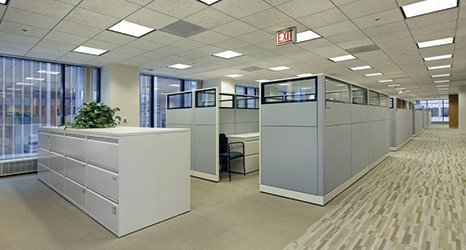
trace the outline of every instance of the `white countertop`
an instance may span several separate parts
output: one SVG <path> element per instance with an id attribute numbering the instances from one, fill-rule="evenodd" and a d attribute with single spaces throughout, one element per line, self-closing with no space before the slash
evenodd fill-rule
<path id="1" fill-rule="evenodd" d="M 260 135 L 259 132 L 255 132 L 255 133 L 236 134 L 232 135 L 228 135 L 228 138 L 243 139 L 252 139 L 256 138 L 258 139 Z"/>
<path id="2" fill-rule="evenodd" d="M 105 128 L 83 129 L 78 129 L 59 127 L 41 127 L 40 130 L 45 131 L 50 131 L 73 134 L 87 135 L 104 136 L 119 137 L 139 135 L 152 134 L 177 133 L 189 131 L 189 129 L 167 128 L 152 128 L 130 127 L 125 127 Z"/>

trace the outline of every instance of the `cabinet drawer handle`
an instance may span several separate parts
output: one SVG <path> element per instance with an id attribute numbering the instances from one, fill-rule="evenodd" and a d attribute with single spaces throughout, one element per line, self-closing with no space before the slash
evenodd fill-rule
<path id="1" fill-rule="evenodd" d="M 112 206 L 112 212 L 115 216 L 116 214 L 116 206 Z"/>
<path id="2" fill-rule="evenodd" d="M 113 176 L 112 179 L 115 180 L 118 178 L 115 176 Z"/>
<path id="3" fill-rule="evenodd" d="M 82 164 L 82 167 L 85 167 L 85 164 Z"/>
<path id="4" fill-rule="evenodd" d="M 82 189 L 82 193 L 85 193 L 85 189 L 83 187 Z"/>

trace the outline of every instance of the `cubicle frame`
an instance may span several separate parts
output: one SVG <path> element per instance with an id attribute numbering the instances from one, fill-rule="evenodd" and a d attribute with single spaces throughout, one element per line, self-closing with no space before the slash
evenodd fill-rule
<path id="1" fill-rule="evenodd" d="M 280 80 L 272 81 L 265 82 L 261 83 L 260 92 L 260 105 L 267 104 L 278 104 L 289 103 L 310 102 L 317 102 L 318 98 L 318 91 L 317 76 L 309 76 L 311 77 L 299 78 L 292 78 Z M 264 90 L 264 86 L 286 81 L 287 82 L 300 81 L 305 80 L 309 80 L 311 79 L 316 79 L 315 90 L 315 95 L 313 99 L 306 100 L 292 101 L 287 101 L 271 102 L 267 102 L 266 103 L 263 88 Z"/>

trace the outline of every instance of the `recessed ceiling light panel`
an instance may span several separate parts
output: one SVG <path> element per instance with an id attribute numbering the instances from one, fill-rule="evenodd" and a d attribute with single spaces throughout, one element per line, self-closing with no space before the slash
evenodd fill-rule
<path id="1" fill-rule="evenodd" d="M 228 50 L 229 51 L 220 52 L 222 53 L 213 54 L 213 56 L 220 57 L 226 59 L 228 59 L 236 57 L 237 57 L 245 55 L 237 52 L 236 52 Z"/>
<path id="2" fill-rule="evenodd" d="M 364 65 L 366 66 L 362 66 L 354 67 L 350 68 L 351 70 L 356 71 L 368 69 L 371 69 L 372 67 L 368 65 Z"/>
<path id="3" fill-rule="evenodd" d="M 449 59 L 453 57 L 453 55 L 451 54 L 448 54 L 446 55 L 435 56 L 429 57 L 424 58 L 424 61 L 432 61 L 445 59 Z"/>
<path id="4" fill-rule="evenodd" d="M 209 6 L 215 3 L 221 1 L 219 0 L 197 0 L 204 3 L 205 4 L 209 5 Z"/>
<path id="5" fill-rule="evenodd" d="M 439 11 L 440 11 L 452 8 L 458 7 L 458 0 L 423 0 L 425 1 L 420 1 L 415 3 L 403 6 L 401 8 L 405 17 L 406 18 L 410 18 Z"/>
<path id="6" fill-rule="evenodd" d="M 44 74 L 57 75 L 61 73 L 57 71 L 38 70 L 37 73 Z"/>
<path id="7" fill-rule="evenodd" d="M 0 0 L 0 4 L 2 4 L 7 5 L 8 1 L 9 0 Z"/>
<path id="8" fill-rule="evenodd" d="M 296 41 L 297 43 L 311 40 L 316 39 L 321 37 L 320 35 L 310 30 L 306 31 L 297 33 L 296 37 Z"/>
<path id="9" fill-rule="evenodd" d="M 25 80 L 39 81 L 43 81 L 46 79 L 44 78 L 40 78 L 30 77 L 26 77 Z"/>
<path id="10" fill-rule="evenodd" d="M 80 46 L 76 48 L 72 51 L 74 52 L 99 56 L 109 51 L 107 50 L 106 50 L 95 48 L 84 46 Z"/>
<path id="11" fill-rule="evenodd" d="M 437 80 L 439 81 L 434 81 L 434 83 L 443 83 L 450 82 L 450 80 Z"/>
<path id="12" fill-rule="evenodd" d="M 368 77 L 377 76 L 384 75 L 381 73 L 371 73 L 369 74 L 364 74 L 364 76 Z"/>
<path id="13" fill-rule="evenodd" d="M 449 74 L 440 74 L 436 75 L 432 75 L 431 77 L 434 78 L 443 77 L 447 77 L 451 75 Z"/>
<path id="14" fill-rule="evenodd" d="M 27 83 L 21 82 L 17 82 L 16 85 L 31 86 L 34 84 L 32 83 Z"/>
<path id="15" fill-rule="evenodd" d="M 386 85 L 389 87 L 398 87 L 402 85 L 399 84 L 394 84 L 390 85 Z"/>
<path id="16" fill-rule="evenodd" d="M 179 64 L 176 64 L 172 65 L 168 66 L 168 67 L 182 70 L 185 69 L 193 67 L 191 65 Z"/>
<path id="17" fill-rule="evenodd" d="M 303 73 L 305 74 L 301 74 L 295 75 L 298 77 L 309 77 L 314 76 L 314 74 L 308 73 Z"/>
<path id="18" fill-rule="evenodd" d="M 440 69 L 451 68 L 451 65 L 439 65 L 441 66 L 436 66 L 428 67 L 428 70 L 433 70 Z"/>
<path id="19" fill-rule="evenodd" d="M 388 79 L 387 80 L 383 80 L 377 81 L 380 83 L 394 82 L 392 81 L 394 80 Z"/>
<path id="20" fill-rule="evenodd" d="M 291 68 L 284 66 L 277 66 L 279 67 L 276 67 L 268 68 L 273 71 L 281 71 L 288 70 Z"/>
<path id="21" fill-rule="evenodd" d="M 256 80 L 254 81 L 260 83 L 264 82 L 268 82 L 270 80 L 264 79 L 258 79 L 260 80 Z"/>
<path id="22" fill-rule="evenodd" d="M 451 44 L 454 42 L 454 38 L 452 37 L 448 37 L 450 38 L 446 38 L 434 40 L 417 43 L 419 49 L 420 48 L 425 48 L 437 46 Z"/>
<path id="23" fill-rule="evenodd" d="M 110 31 L 111 31 L 131 36 L 139 38 L 155 30 L 155 29 L 151 28 L 124 20 L 123 20 L 108 29 Z"/>
<path id="24" fill-rule="evenodd" d="M 349 54 L 347 55 L 340 56 L 328 58 L 330 60 L 334 62 L 346 61 L 348 60 L 357 59 L 352 55 Z"/>
<path id="25" fill-rule="evenodd" d="M 225 76 L 232 78 L 237 78 L 242 76 L 244 75 L 236 74 L 230 74 Z"/>

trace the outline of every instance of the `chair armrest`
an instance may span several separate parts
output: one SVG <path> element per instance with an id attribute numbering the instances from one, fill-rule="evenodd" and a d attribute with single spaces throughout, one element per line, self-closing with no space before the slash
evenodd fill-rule
<path id="1" fill-rule="evenodd" d="M 228 143 L 228 147 L 227 148 L 228 152 L 230 152 L 230 147 L 231 149 L 230 145 L 239 144 L 242 146 L 242 153 L 245 154 L 245 146 L 243 142 L 230 142 L 232 143 Z"/>

